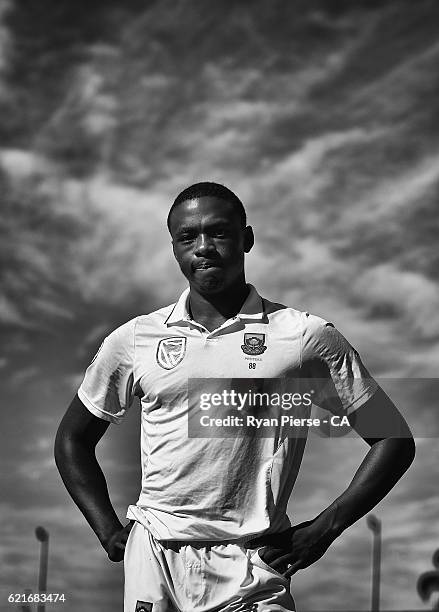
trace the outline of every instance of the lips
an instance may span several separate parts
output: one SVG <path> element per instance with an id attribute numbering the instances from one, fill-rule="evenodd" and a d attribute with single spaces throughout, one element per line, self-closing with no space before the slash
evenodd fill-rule
<path id="1" fill-rule="evenodd" d="M 209 261 L 211 262 L 205 261 L 204 262 L 200 262 L 194 265 L 195 270 L 206 270 L 214 268 L 218 268 L 222 267 L 217 262 Z"/>

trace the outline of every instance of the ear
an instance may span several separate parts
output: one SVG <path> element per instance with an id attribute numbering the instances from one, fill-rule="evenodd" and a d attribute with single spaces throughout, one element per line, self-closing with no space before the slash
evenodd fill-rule
<path id="1" fill-rule="evenodd" d="M 247 226 L 244 230 L 244 252 L 247 253 L 251 250 L 254 244 L 254 235 L 253 230 L 251 226 Z"/>

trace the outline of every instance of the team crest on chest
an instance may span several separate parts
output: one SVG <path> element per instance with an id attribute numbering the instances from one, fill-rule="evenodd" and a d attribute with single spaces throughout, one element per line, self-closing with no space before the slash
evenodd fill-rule
<path id="1" fill-rule="evenodd" d="M 244 333 L 244 344 L 240 345 L 243 352 L 249 355 L 258 355 L 263 353 L 268 348 L 265 344 L 265 334 L 261 333 Z"/>
<path id="2" fill-rule="evenodd" d="M 186 350 L 186 337 L 170 337 L 161 340 L 157 347 L 156 359 L 158 364 L 165 369 L 171 369 L 177 366 L 183 360 Z"/>

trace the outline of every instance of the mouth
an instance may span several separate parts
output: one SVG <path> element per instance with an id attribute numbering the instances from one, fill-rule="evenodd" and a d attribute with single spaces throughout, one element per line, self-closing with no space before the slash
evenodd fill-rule
<path id="1" fill-rule="evenodd" d="M 200 262 L 194 265 L 195 272 L 196 271 L 201 271 L 211 269 L 218 269 L 222 267 L 217 263 L 219 262 L 210 262 L 204 261 L 206 262 Z"/>

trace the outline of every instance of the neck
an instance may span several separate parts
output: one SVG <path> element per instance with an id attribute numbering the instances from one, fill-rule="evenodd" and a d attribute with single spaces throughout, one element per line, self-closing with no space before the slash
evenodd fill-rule
<path id="1" fill-rule="evenodd" d="M 189 307 L 193 320 L 203 325 L 210 331 L 217 328 L 228 319 L 236 315 L 240 310 L 248 295 L 249 291 L 244 279 L 226 291 L 219 294 L 212 294 L 208 295 L 199 293 L 197 290 L 191 287 L 189 298 Z"/>

